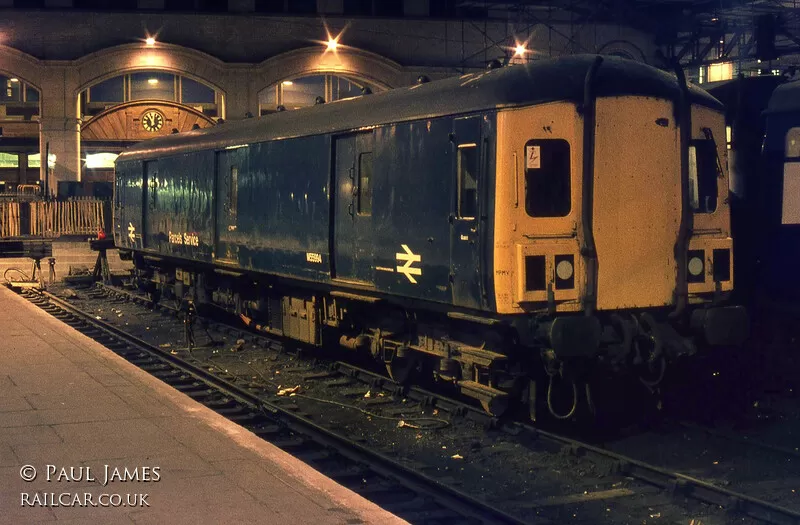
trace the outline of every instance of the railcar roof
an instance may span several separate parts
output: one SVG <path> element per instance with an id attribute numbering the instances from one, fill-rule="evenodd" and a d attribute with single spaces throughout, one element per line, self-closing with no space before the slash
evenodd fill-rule
<path id="1" fill-rule="evenodd" d="M 776 88 L 769 102 L 767 109 L 764 113 L 770 113 L 793 112 L 800 111 L 800 79 L 785 83 Z"/>
<path id="2" fill-rule="evenodd" d="M 595 55 L 575 55 L 469 74 L 311 107 L 226 123 L 218 126 L 161 137 L 136 144 L 120 154 L 119 161 L 166 156 L 192 151 L 255 143 L 279 139 L 353 130 L 398 122 L 558 101 L 569 101 L 579 103 L 583 100 L 584 80 Z M 642 63 L 606 55 L 596 77 L 596 96 L 640 95 L 671 99 L 678 98 L 679 87 L 675 76 Z M 722 105 L 705 91 L 691 85 L 692 102 L 722 110 Z"/>

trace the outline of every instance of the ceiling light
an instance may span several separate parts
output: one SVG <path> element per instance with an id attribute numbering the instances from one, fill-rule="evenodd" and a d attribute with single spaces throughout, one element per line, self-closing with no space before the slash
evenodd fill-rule
<path id="1" fill-rule="evenodd" d="M 145 41 L 148 46 L 154 46 L 156 41 L 155 42 L 155 38 L 151 37 L 147 37 Z"/>
<path id="2" fill-rule="evenodd" d="M 286 86 L 290 86 L 294 83 L 290 80 L 286 80 L 281 83 Z"/>
<path id="3" fill-rule="evenodd" d="M 332 38 L 330 38 L 327 43 L 327 49 L 331 51 L 335 51 L 338 47 L 338 43 L 336 39 Z"/>
<path id="4" fill-rule="evenodd" d="M 154 85 L 158 84 L 159 80 L 156 78 L 149 78 L 146 82 L 150 85 Z"/>
<path id="5" fill-rule="evenodd" d="M 515 48 L 515 56 L 524 56 L 524 55 L 527 51 L 527 50 L 524 45 L 517 45 Z"/>

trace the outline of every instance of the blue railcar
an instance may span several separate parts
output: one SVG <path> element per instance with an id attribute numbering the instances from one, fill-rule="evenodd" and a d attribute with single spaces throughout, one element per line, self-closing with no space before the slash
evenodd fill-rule
<path id="1" fill-rule="evenodd" d="M 331 340 L 351 349 L 372 352 L 398 380 L 421 368 L 482 402 L 488 411 L 501 412 L 512 398 L 535 399 L 538 370 L 557 371 L 571 382 L 588 382 L 586 360 L 625 368 L 632 362 L 649 385 L 661 381 L 667 361 L 702 346 L 740 343 L 746 319 L 742 309 L 720 305 L 733 283 L 725 156 L 724 125 L 720 102 L 668 74 L 642 64 L 611 57 L 577 56 L 482 72 L 145 141 L 124 152 L 117 160 L 114 233 L 117 246 L 135 257 L 138 284 L 155 295 L 164 294 L 228 309 L 255 329 L 319 345 Z"/>
<path id="2" fill-rule="evenodd" d="M 736 245 L 737 292 L 742 301 L 752 305 L 760 315 L 798 313 L 797 303 L 800 298 L 800 274 L 796 271 L 800 258 L 800 153 L 797 147 L 800 142 L 800 81 L 787 82 L 786 77 L 771 76 L 743 77 L 710 85 L 705 88 L 726 105 L 730 152 L 732 224 Z"/>

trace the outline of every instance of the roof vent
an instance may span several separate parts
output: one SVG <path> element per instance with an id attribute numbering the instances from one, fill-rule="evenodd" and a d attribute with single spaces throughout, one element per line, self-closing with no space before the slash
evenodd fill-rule
<path id="1" fill-rule="evenodd" d="M 417 79 L 416 83 L 419 85 L 422 84 L 430 82 L 430 78 L 425 75 L 420 75 Z"/>
<path id="2" fill-rule="evenodd" d="M 364 86 L 361 90 L 361 95 L 369 95 L 373 93 L 371 89 L 367 86 Z"/>
<path id="3" fill-rule="evenodd" d="M 317 96 L 315 99 L 315 103 L 313 104 L 318 105 L 323 104 L 325 103 L 325 99 L 321 96 Z"/>
<path id="4" fill-rule="evenodd" d="M 195 123 L 194 125 L 193 123 L 192 130 L 196 130 L 201 128 L 200 127 L 199 124 Z"/>
<path id="5" fill-rule="evenodd" d="M 287 110 L 286 109 L 284 105 L 279 105 L 276 107 L 276 111 L 278 112 L 282 112 Z"/>
<path id="6" fill-rule="evenodd" d="M 503 67 L 503 65 L 499 60 L 495 59 L 493 59 L 487 64 L 486 68 L 487 70 L 491 70 L 498 69 Z"/>

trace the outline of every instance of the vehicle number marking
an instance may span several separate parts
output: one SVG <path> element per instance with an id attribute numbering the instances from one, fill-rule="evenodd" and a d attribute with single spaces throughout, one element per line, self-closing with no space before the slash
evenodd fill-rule
<path id="1" fill-rule="evenodd" d="M 316 263 L 321 264 L 322 262 L 322 255 L 318 253 L 314 253 L 308 252 L 306 254 L 306 258 L 307 262 L 312 263 Z"/>

